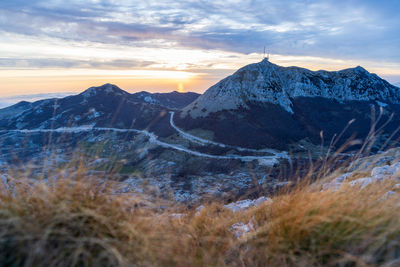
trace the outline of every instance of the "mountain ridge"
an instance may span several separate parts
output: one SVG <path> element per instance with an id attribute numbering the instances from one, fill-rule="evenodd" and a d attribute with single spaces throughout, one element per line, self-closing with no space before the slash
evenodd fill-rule
<path id="1" fill-rule="evenodd" d="M 30 103 L 25 101 L 0 110 L 0 128 L 5 129 L 15 129 L 50 128 L 94 124 L 98 126 L 115 126 L 129 128 L 134 124 L 139 128 L 143 129 L 149 125 L 162 114 L 167 114 L 167 110 L 176 110 L 186 105 L 199 96 L 195 93 L 160 93 L 154 94 L 148 93 L 147 97 L 152 97 L 150 102 L 140 98 L 140 93 L 131 94 L 121 89 L 115 85 L 107 83 L 101 86 L 95 87 L 91 87 L 79 94 L 60 98 L 54 98 L 41 100 Z"/>
<path id="2" fill-rule="evenodd" d="M 400 103 L 400 88 L 396 87 L 392 85 L 375 74 L 370 73 L 360 66 L 337 71 L 324 71 L 326 70 L 312 71 L 304 68 L 296 67 L 282 67 L 272 63 L 265 58 L 261 62 L 250 64 L 241 68 L 233 74 L 227 77 L 208 89 L 208 90 L 191 104 L 184 108 L 183 116 L 189 114 L 193 117 L 206 116 L 211 113 L 223 110 L 234 110 L 240 108 L 247 108 L 249 102 L 266 102 L 274 104 L 278 104 L 290 113 L 293 113 L 292 104 L 292 99 L 298 97 L 323 97 L 343 101 L 355 100 L 356 101 L 376 101 L 396 103 Z"/>
<path id="3" fill-rule="evenodd" d="M 297 150 L 305 142 L 314 145 L 321 145 L 321 131 L 325 140 L 330 140 L 336 136 L 341 136 L 341 141 L 335 143 L 339 146 L 349 138 L 357 138 L 364 139 L 369 133 L 372 121 L 376 119 L 375 114 L 382 112 L 378 126 L 383 126 L 383 122 L 389 120 L 384 129 L 390 134 L 395 132 L 400 122 L 400 88 L 396 87 L 360 66 L 337 71 L 313 71 L 298 67 L 282 67 L 265 60 L 245 66 L 211 87 L 201 96 L 175 116 L 175 125 L 186 131 L 209 131 L 214 141 L 237 146 L 257 149 L 267 147 L 282 150 Z M 340 134 L 346 127 L 347 131 L 342 136 Z M 349 121 L 354 122 L 348 126 Z"/>

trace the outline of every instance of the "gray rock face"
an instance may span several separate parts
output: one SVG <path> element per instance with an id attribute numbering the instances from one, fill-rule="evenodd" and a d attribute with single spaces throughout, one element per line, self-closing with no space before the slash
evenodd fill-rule
<path id="1" fill-rule="evenodd" d="M 399 196 L 398 191 L 400 187 L 398 183 L 400 179 L 400 163 L 398 159 L 399 148 L 394 148 L 381 154 L 359 159 L 362 163 L 358 163 L 356 168 L 350 168 L 348 172 L 341 175 L 322 185 L 322 191 L 329 190 L 337 191 L 346 186 L 354 187 L 357 189 L 361 190 L 371 185 L 389 181 L 396 184 L 393 185 L 393 190 L 388 191 L 381 199 L 387 199 L 394 196 Z M 352 176 L 358 173 L 362 173 L 366 176 L 359 178 L 351 179 Z"/>
<path id="2" fill-rule="evenodd" d="M 360 66 L 354 68 L 331 72 L 322 70 L 318 71 L 311 71 L 303 68 L 295 67 L 282 67 L 272 63 L 265 59 L 258 63 L 248 65 L 240 69 L 232 75 L 222 80 L 210 88 L 199 98 L 184 109 L 184 114 L 190 114 L 193 118 L 201 116 L 205 116 L 212 112 L 242 108 L 247 108 L 249 102 L 266 102 L 280 105 L 288 112 L 293 113 L 292 106 L 292 99 L 298 97 L 321 97 L 333 99 L 340 101 L 359 100 L 364 101 L 376 101 L 394 103 L 400 103 L 400 88 L 392 85 L 375 74 L 370 73 Z"/>

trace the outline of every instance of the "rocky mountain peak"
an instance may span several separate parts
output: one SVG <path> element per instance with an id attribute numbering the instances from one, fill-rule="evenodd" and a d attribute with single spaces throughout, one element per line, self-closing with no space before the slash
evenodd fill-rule
<path id="1" fill-rule="evenodd" d="M 365 73 L 369 73 L 367 70 L 360 66 L 358 66 L 353 69 L 357 72 Z"/>
<path id="2" fill-rule="evenodd" d="M 359 66 L 354 68 L 337 71 L 313 71 L 298 67 L 282 67 L 265 59 L 260 62 L 248 65 L 240 69 L 232 75 L 222 80 L 210 88 L 194 102 L 184 109 L 183 115 L 189 114 L 193 117 L 206 116 L 210 113 L 225 110 L 232 110 L 240 108 L 247 108 L 249 102 L 266 102 L 280 105 L 288 112 L 293 113 L 291 99 L 299 97 L 321 97 L 345 101 L 355 100 L 362 101 L 377 101 L 393 103 L 400 103 L 400 89 L 390 84 L 376 75 L 371 73 Z"/>
<path id="3" fill-rule="evenodd" d="M 91 87 L 84 91 L 84 92 L 80 94 L 85 97 L 90 97 L 100 95 L 116 95 L 120 96 L 124 95 L 128 95 L 128 93 L 124 91 L 114 84 L 106 83 L 106 84 L 96 87 Z"/>

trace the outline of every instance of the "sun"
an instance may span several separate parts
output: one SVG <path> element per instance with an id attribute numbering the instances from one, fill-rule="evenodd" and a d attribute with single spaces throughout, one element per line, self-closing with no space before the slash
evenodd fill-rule
<path id="1" fill-rule="evenodd" d="M 181 81 L 178 85 L 178 92 L 181 93 L 185 92 L 184 87 L 182 82 Z"/>

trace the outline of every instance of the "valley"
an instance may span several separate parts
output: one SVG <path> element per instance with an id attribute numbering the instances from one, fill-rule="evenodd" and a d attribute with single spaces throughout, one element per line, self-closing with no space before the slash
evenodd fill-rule
<path id="1" fill-rule="evenodd" d="M 400 121 L 398 101 L 390 97 L 400 89 L 359 67 L 334 73 L 322 72 L 313 73 L 303 69 L 283 68 L 264 60 L 259 63 L 246 66 L 208 90 L 204 95 L 177 92 L 152 94 L 145 92 L 130 94 L 111 84 L 90 88 L 80 94 L 58 99 L 43 100 L 31 103 L 23 102 L 0 110 L 0 140 L 2 144 L 0 160 L 4 172 L 29 166 L 33 177 L 59 177 L 59 171 L 75 172 L 83 159 L 87 171 L 110 181 L 120 182 L 124 192 L 158 191 L 161 195 L 172 194 L 175 199 L 187 201 L 199 200 L 201 196 L 241 195 L 245 192 L 265 190 L 272 191 L 287 183 L 291 172 L 301 169 L 305 174 L 309 160 L 317 161 L 333 153 L 351 139 L 354 145 L 350 145 L 339 154 L 345 160 L 361 148 L 360 142 L 371 134 L 371 121 L 375 123 L 374 142 L 369 151 L 376 153 L 394 145 L 398 136 L 396 130 Z M 315 86 L 321 86 L 323 91 L 342 90 L 339 99 L 318 91 Z M 361 86 L 385 87 L 385 94 L 376 94 L 374 90 L 364 91 Z M 225 100 L 239 105 L 228 107 L 220 104 Z M 273 95 L 285 93 L 287 101 L 280 100 Z M 196 113 L 202 106 L 210 108 L 207 112 Z M 348 82 L 331 82 L 339 76 Z M 357 81 L 358 87 L 350 86 L 353 80 Z M 260 89 L 262 84 L 266 84 L 267 91 Z M 316 77 L 325 81 L 319 84 Z M 296 89 L 289 89 L 291 82 Z M 343 89 L 338 89 L 339 84 L 343 84 Z M 255 93 L 261 97 L 254 98 Z M 241 81 L 237 86 L 232 84 Z"/>

